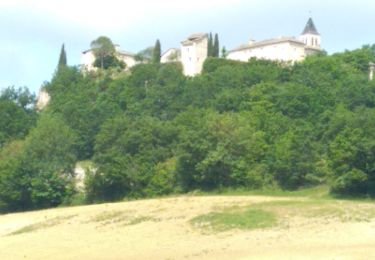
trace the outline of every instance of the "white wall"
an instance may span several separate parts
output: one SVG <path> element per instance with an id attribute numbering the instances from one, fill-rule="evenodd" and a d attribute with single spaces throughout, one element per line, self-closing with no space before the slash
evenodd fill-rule
<path id="1" fill-rule="evenodd" d="M 124 69 L 127 69 L 132 67 L 137 64 L 136 63 L 136 62 L 133 56 L 125 55 L 121 55 L 120 54 L 119 59 L 126 63 L 126 68 Z"/>
<path id="2" fill-rule="evenodd" d="M 207 57 L 207 39 L 205 36 L 205 38 L 201 40 L 198 42 L 192 42 L 192 44 L 188 45 L 182 45 L 181 48 L 181 61 L 183 65 L 184 69 L 184 74 L 187 76 L 193 76 L 200 73 L 202 71 L 203 65 L 204 62 Z"/>
<path id="3" fill-rule="evenodd" d="M 299 40 L 306 44 L 306 46 L 310 47 L 319 48 L 320 48 L 321 44 L 321 39 L 320 35 L 310 34 L 304 34 L 299 37 Z"/>
<path id="4" fill-rule="evenodd" d="M 93 65 L 93 64 L 95 60 L 95 56 L 91 50 L 84 53 L 82 53 L 81 60 L 81 66 L 88 71 L 91 71 L 96 69 Z M 118 58 L 124 62 L 126 63 L 126 68 L 129 68 L 137 64 L 133 56 L 122 54 L 118 54 Z"/>
<path id="5" fill-rule="evenodd" d="M 161 58 L 160 62 L 162 63 L 166 63 L 171 62 L 170 56 L 171 57 L 176 57 L 176 59 L 171 61 L 180 61 L 181 58 L 178 50 L 173 48 L 172 48 L 170 49 L 169 49 L 164 53 L 163 54 L 161 57 Z"/>
<path id="6" fill-rule="evenodd" d="M 240 50 L 231 52 L 227 55 L 227 59 L 243 61 L 245 62 L 249 60 L 250 58 L 254 57 L 258 59 L 276 60 L 278 61 L 291 62 L 300 61 L 305 58 L 305 53 L 304 46 L 300 44 L 296 44 L 289 42 L 284 42 L 272 44 L 264 46 L 257 47 Z"/>
<path id="7" fill-rule="evenodd" d="M 82 53 L 81 60 L 81 66 L 85 69 L 89 71 L 94 70 L 93 64 L 95 60 L 95 57 L 92 51 L 91 50 L 84 53 Z"/>

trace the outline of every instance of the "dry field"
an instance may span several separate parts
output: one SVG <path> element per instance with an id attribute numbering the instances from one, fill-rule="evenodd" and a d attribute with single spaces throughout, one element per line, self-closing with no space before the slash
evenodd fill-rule
<path id="1" fill-rule="evenodd" d="M 253 196 L 182 196 L 173 198 L 156 199 L 45 210 L 32 212 L 0 215 L 0 259 L 215 259 L 375 259 L 375 205 L 371 202 L 363 202 L 328 200 L 318 201 L 306 198 Z M 252 229 L 236 228 L 215 228 L 212 223 L 200 223 L 197 217 L 212 212 L 240 212 L 251 208 L 273 213 L 277 220 L 272 226 Z"/>

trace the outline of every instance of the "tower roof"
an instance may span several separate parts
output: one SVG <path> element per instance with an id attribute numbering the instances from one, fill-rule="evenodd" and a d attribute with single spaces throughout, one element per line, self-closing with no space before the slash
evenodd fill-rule
<path id="1" fill-rule="evenodd" d="M 302 33 L 302 35 L 307 34 L 312 34 L 319 35 L 319 33 L 318 33 L 311 17 L 310 17 Z"/>

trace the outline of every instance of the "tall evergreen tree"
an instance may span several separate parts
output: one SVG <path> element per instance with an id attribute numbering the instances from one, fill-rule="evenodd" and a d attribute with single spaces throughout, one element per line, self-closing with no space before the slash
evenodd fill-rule
<path id="1" fill-rule="evenodd" d="M 208 57 L 212 57 L 213 55 L 213 42 L 212 33 L 210 33 L 208 39 L 207 54 Z"/>
<path id="2" fill-rule="evenodd" d="M 213 57 L 219 57 L 219 40 L 217 32 L 215 35 L 213 49 Z"/>
<path id="3" fill-rule="evenodd" d="M 63 43 L 60 53 L 60 55 L 58 63 L 58 68 L 63 67 L 67 65 L 67 59 L 65 49 L 65 47 Z"/>
<path id="4" fill-rule="evenodd" d="M 157 39 L 153 52 L 153 62 L 156 63 L 160 63 L 161 55 L 161 45 L 159 39 Z"/>

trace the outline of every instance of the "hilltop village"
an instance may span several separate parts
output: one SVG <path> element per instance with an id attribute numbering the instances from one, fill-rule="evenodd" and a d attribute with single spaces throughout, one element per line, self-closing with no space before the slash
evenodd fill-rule
<path id="1" fill-rule="evenodd" d="M 230 60 L 247 61 L 252 58 L 280 61 L 287 63 L 294 63 L 302 60 L 307 56 L 321 51 L 321 37 L 316 28 L 312 19 L 313 18 L 309 18 L 304 29 L 299 37 L 281 37 L 259 41 L 250 39 L 248 43 L 243 44 L 236 48 L 227 52 L 226 58 Z M 201 72 L 204 62 L 208 56 L 208 34 L 204 33 L 196 33 L 191 35 L 181 42 L 180 48 L 171 48 L 165 51 L 161 56 L 161 63 L 175 62 L 177 61 L 182 63 L 185 76 L 194 76 Z M 135 58 L 135 54 L 121 50 L 117 44 L 116 49 L 118 58 L 125 63 L 127 68 L 130 68 L 138 63 Z M 94 70 L 93 65 L 95 58 L 92 49 L 82 52 L 81 65 L 85 70 Z"/>

